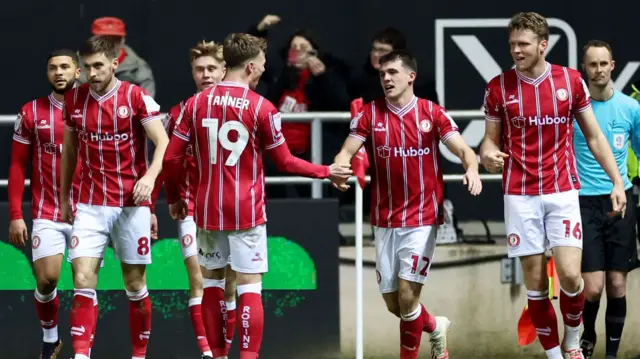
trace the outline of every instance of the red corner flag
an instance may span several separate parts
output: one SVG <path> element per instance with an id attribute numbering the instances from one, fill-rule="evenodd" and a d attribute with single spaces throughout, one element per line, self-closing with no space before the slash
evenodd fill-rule
<path id="1" fill-rule="evenodd" d="M 369 162 L 367 154 L 363 145 L 360 149 L 352 159 L 351 163 L 354 176 L 356 176 L 359 184 L 361 188 L 364 188 L 366 183 L 365 180 L 365 176 L 369 166 Z M 363 98 L 358 98 L 351 102 L 350 110 L 352 118 L 356 116 L 362 109 L 363 105 Z"/>

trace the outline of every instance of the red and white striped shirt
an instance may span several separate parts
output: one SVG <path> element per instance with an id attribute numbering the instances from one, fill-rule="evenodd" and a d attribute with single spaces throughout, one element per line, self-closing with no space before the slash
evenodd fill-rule
<path id="1" fill-rule="evenodd" d="M 195 192 L 197 181 L 197 166 L 193 150 L 193 146 L 191 142 L 186 146 L 186 155 L 183 161 L 183 171 L 180 175 L 184 175 L 184 181 L 181 183 L 179 196 L 188 204 L 188 215 L 192 216 L 194 212 L 194 204 Z M 164 120 L 165 128 L 170 137 L 176 127 L 183 119 L 183 117 L 186 101 L 183 101 L 172 107 L 168 112 Z"/>
<path id="2" fill-rule="evenodd" d="M 242 230 L 254 227 L 266 222 L 264 173 L 263 169 L 262 152 L 279 146 L 285 143 L 282 135 L 280 114 L 270 102 L 251 90 L 246 85 L 232 82 L 222 82 L 215 86 L 204 90 L 188 100 L 182 119 L 175 129 L 164 161 L 173 155 L 173 149 L 183 150 L 174 146 L 175 140 L 193 144 L 199 176 L 194 218 L 198 227 L 208 230 Z M 175 198 L 169 182 L 172 178 L 167 178 L 167 194 L 170 204 Z"/>
<path id="3" fill-rule="evenodd" d="M 21 110 L 14 125 L 12 165 L 10 170 L 9 197 L 11 212 L 11 219 L 22 218 L 22 192 L 25 178 L 24 171 L 29 160 L 29 152 L 31 152 L 31 191 L 32 219 L 45 219 L 55 221 L 60 221 L 60 180 L 61 156 L 64 134 L 64 124 L 62 112 L 63 104 L 51 95 L 36 99 L 24 105 Z M 71 201 L 74 202 L 73 192 L 78 190 L 79 181 L 74 179 L 72 189 Z"/>
<path id="4" fill-rule="evenodd" d="M 87 83 L 65 93 L 65 121 L 67 129 L 78 133 L 79 147 L 79 160 L 82 165 L 81 184 L 78 195 L 80 203 L 116 207 L 127 207 L 136 206 L 133 197 L 133 189 L 135 184 L 145 173 L 148 167 L 147 139 L 145 130 L 143 126 L 155 120 L 161 120 L 160 107 L 146 91 L 140 87 L 118 79 L 113 89 L 101 96 L 92 91 Z M 151 202 L 147 201 L 141 204 L 149 206 Z"/>
<path id="5" fill-rule="evenodd" d="M 484 106 L 487 121 L 497 121 L 502 123 L 502 150 L 510 156 L 506 159 L 503 174 L 503 190 L 505 194 L 516 195 L 538 195 L 562 192 L 580 188 L 573 145 L 573 119 L 575 115 L 590 108 L 590 95 L 586 84 L 578 71 L 557 65 L 547 64 L 546 71 L 536 79 L 528 78 L 514 69 L 505 72 L 491 80 L 486 88 Z"/>
<path id="6" fill-rule="evenodd" d="M 360 113 L 355 116 L 351 123 L 351 136 L 364 141 L 369 159 L 372 163 L 372 182 L 371 221 L 374 226 L 392 228 L 421 226 L 441 224 L 443 220 L 442 211 L 444 186 L 439 153 L 439 142 L 444 142 L 458 132 L 458 127 L 445 109 L 428 100 L 414 97 L 412 101 L 400 110 L 382 98 L 365 105 Z"/>

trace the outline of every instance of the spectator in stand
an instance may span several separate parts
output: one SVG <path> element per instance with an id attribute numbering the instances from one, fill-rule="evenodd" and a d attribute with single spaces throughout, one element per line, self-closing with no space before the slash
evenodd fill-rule
<path id="1" fill-rule="evenodd" d="M 377 98 L 384 96 L 383 90 L 380 85 L 379 70 L 379 59 L 386 54 L 396 50 L 405 50 L 408 48 L 406 38 L 402 32 L 394 28 L 389 27 L 381 30 L 376 33 L 372 40 L 372 46 L 368 57 L 363 67 L 351 77 L 349 83 L 350 87 L 351 99 L 354 100 L 361 98 L 365 104 L 372 101 Z M 438 96 L 435 87 L 434 81 L 422 75 L 423 80 L 414 85 L 415 95 L 418 97 L 430 100 L 435 103 L 438 103 Z"/>
<path id="2" fill-rule="evenodd" d="M 348 73 L 348 67 L 343 61 L 321 50 L 316 40 L 308 30 L 297 30 L 290 37 L 287 43 L 280 51 L 285 66 L 279 71 L 268 68 L 258 89 L 267 99 L 274 103 L 281 113 L 292 113 L 326 111 L 349 111 L 349 97 L 345 80 Z M 283 122 L 282 131 L 291 151 L 294 155 L 304 159 L 310 160 L 311 122 Z M 341 145 L 340 140 L 348 130 L 348 121 L 336 124 L 328 123 L 323 124 L 323 159 L 331 160 L 331 154 L 339 149 Z M 308 197 L 310 193 L 310 186 L 275 186 L 269 189 L 269 197 Z M 281 21 L 277 15 L 267 15 L 251 30 L 251 34 L 266 38 L 268 29 Z M 268 176 L 280 175 L 277 170 L 267 159 L 265 169 Z"/>
<path id="3" fill-rule="evenodd" d="M 137 55 L 132 48 L 125 44 L 125 39 L 126 33 L 125 24 L 121 19 L 113 17 L 104 17 L 96 19 L 93 23 L 92 28 L 93 35 L 105 35 L 110 37 L 114 43 L 119 44 L 118 57 L 119 65 L 114 74 L 119 80 L 126 81 L 144 88 L 154 98 L 156 93 L 155 84 L 152 71 L 147 62 Z M 84 70 L 78 81 L 80 83 L 87 83 Z M 80 60 L 81 65 L 83 60 Z"/>

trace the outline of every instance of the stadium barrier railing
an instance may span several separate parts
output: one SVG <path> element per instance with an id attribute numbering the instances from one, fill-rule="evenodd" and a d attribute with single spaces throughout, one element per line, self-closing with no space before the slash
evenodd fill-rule
<path id="1" fill-rule="evenodd" d="M 356 359 L 363 359 L 364 355 L 363 326 L 363 190 L 356 183 L 355 177 L 348 181 L 355 189 L 355 238 L 356 296 Z M 282 113 L 283 122 L 311 122 L 311 162 L 318 164 L 322 163 L 322 123 L 327 122 L 343 122 L 350 121 L 351 117 L 350 112 L 309 112 L 305 113 Z M 274 176 L 265 178 L 266 184 L 310 184 L 312 188 L 312 199 L 322 198 L 322 191 L 323 181 L 327 184 L 328 180 L 320 180 L 301 177 Z M 454 119 L 461 120 L 479 119 L 484 118 L 484 112 L 478 111 L 448 111 Z M 13 125 L 16 119 L 16 115 L 0 115 L 0 125 Z M 442 176 L 445 182 L 462 180 L 463 174 L 446 174 Z M 484 181 L 498 181 L 502 179 L 502 175 L 482 174 L 480 178 Z M 8 179 L 0 179 L 0 187 L 8 187 Z M 366 182 L 370 183 L 370 176 L 366 176 Z M 29 185 L 31 181 L 25 180 L 25 186 Z"/>

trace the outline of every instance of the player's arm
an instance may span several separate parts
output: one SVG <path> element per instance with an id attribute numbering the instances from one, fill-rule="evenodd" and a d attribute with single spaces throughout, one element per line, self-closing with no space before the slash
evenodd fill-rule
<path id="1" fill-rule="evenodd" d="M 258 116 L 258 125 L 260 132 L 260 138 L 263 148 L 268 151 L 269 155 L 278 169 L 283 172 L 296 175 L 313 178 L 326 178 L 339 176 L 348 178 L 351 174 L 350 166 L 339 166 L 335 165 L 327 166 L 314 164 L 296 157 L 292 155 L 281 132 L 281 115 L 269 102 Z"/>
<path id="2" fill-rule="evenodd" d="M 619 170 L 609 143 L 600 128 L 591 107 L 575 114 L 576 119 L 585 137 L 588 146 L 594 157 L 607 174 L 615 186 L 624 187 L 624 183 Z"/>
<path id="3" fill-rule="evenodd" d="M 359 136 L 349 135 L 344 142 L 342 147 L 338 154 L 334 157 L 334 163 L 339 164 L 350 164 L 352 159 L 364 144 L 364 140 Z"/>
<path id="4" fill-rule="evenodd" d="M 502 133 L 502 119 L 504 115 L 502 104 L 500 102 L 500 95 L 491 90 L 493 83 L 489 83 L 485 91 L 484 107 L 485 117 L 485 134 L 480 149 L 480 157 L 483 165 L 490 173 L 501 173 L 504 166 L 504 159 L 509 157 L 501 151 L 502 145 L 501 141 Z"/>
<path id="5" fill-rule="evenodd" d="M 28 238 L 26 225 L 23 219 L 22 206 L 22 200 L 25 183 L 27 164 L 28 165 L 31 146 L 31 133 L 27 124 L 32 122 L 24 118 L 26 115 L 26 111 L 21 111 L 16 120 L 12 144 L 12 151 L 8 182 L 8 196 L 10 211 L 10 215 L 9 238 L 11 243 L 18 245 L 23 245 Z"/>
<path id="6" fill-rule="evenodd" d="M 474 196 L 479 195 L 482 189 L 482 184 L 479 175 L 479 165 L 476 153 L 467 145 L 463 138 L 458 132 L 450 136 L 444 143 L 448 149 L 460 159 L 465 170 L 465 175 L 463 179 L 463 184 L 468 187 L 469 192 Z"/>
<path id="7" fill-rule="evenodd" d="M 138 180 L 134 186 L 133 196 L 134 202 L 138 205 L 145 201 L 150 200 L 154 189 L 156 180 L 162 169 L 162 162 L 169 140 L 163 125 L 162 118 L 159 113 L 160 107 L 150 95 L 143 89 L 137 86 L 134 88 L 135 94 L 135 108 L 136 118 L 142 125 L 147 137 L 154 143 L 155 148 L 151 164 L 143 176 Z"/>
<path id="8" fill-rule="evenodd" d="M 163 172 L 168 174 L 171 173 L 183 173 L 182 166 L 187 147 L 191 139 L 191 132 L 190 121 L 177 121 L 163 159 Z M 172 204 L 180 199 L 180 188 L 184 180 L 184 176 L 174 176 L 166 175 L 164 181 L 168 204 Z M 192 117 L 189 104 L 184 113 L 189 113 L 188 118 Z"/>
<path id="9" fill-rule="evenodd" d="M 73 214 L 72 205 L 70 201 L 70 195 L 73 178 L 76 172 L 78 152 L 78 139 L 76 130 L 69 120 L 67 122 L 64 133 L 61 166 L 61 178 L 60 191 L 62 219 L 71 222 L 73 221 Z"/>

